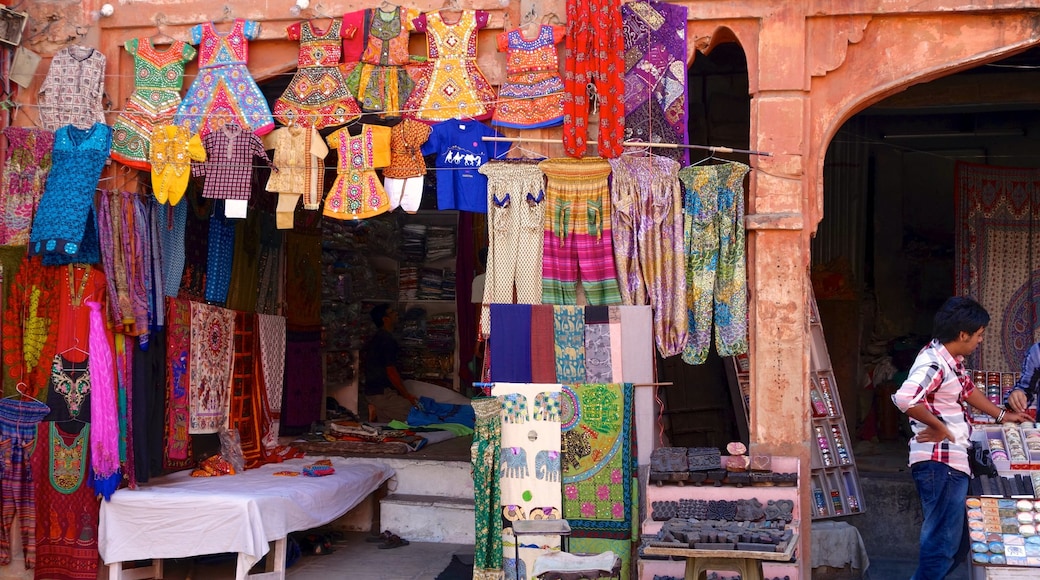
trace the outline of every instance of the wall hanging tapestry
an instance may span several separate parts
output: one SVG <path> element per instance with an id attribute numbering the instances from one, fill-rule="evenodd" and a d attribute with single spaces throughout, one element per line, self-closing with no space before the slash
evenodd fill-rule
<path id="1" fill-rule="evenodd" d="M 1040 246 L 1040 173 L 1035 169 L 990 166 L 958 162 L 955 169 L 956 294 L 971 296 L 987 309 L 991 317 L 988 327 L 989 338 L 979 346 L 969 367 L 1013 372 L 1019 369 L 1026 350 L 1037 340 L 1038 306 L 1040 291 L 1040 255 L 1030 250 Z"/>
<path id="2" fill-rule="evenodd" d="M 191 364 L 189 398 L 190 404 L 189 433 L 215 433 L 227 425 L 232 365 L 235 315 L 234 311 L 195 302 L 191 302 Z"/>
<path id="3" fill-rule="evenodd" d="M 519 552 L 521 562 L 516 562 L 515 541 L 510 522 L 528 519 L 559 519 L 561 515 L 561 441 L 560 406 L 561 384 L 529 384 L 496 382 L 491 393 L 502 401 L 502 409 L 500 475 L 503 530 L 503 568 L 506 578 L 528 579 L 527 570 L 533 570 L 534 561 L 544 548 L 557 549 L 560 544 L 560 536 L 542 536 L 524 535 Z"/>

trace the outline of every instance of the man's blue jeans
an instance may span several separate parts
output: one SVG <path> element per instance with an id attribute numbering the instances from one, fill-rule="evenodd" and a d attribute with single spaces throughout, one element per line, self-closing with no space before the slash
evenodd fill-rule
<path id="1" fill-rule="evenodd" d="M 954 565 L 954 560 L 961 543 L 966 517 L 966 500 L 969 476 L 940 462 L 926 461 L 913 464 L 910 469 L 922 502 L 923 520 L 920 536 L 919 564 L 912 580 L 943 580 Z"/>

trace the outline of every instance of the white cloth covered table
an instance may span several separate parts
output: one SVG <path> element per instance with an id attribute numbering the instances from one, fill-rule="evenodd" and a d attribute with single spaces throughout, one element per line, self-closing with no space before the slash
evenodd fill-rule
<path id="1" fill-rule="evenodd" d="M 154 559 L 178 558 L 229 552 L 238 553 L 238 579 L 242 579 L 253 565 L 269 551 L 269 542 L 284 539 L 288 533 L 318 527 L 340 517 L 377 489 L 394 474 L 393 468 L 381 463 L 349 463 L 342 458 L 330 457 L 336 473 L 320 477 L 297 476 L 293 477 L 274 476 L 273 472 L 287 470 L 299 471 L 322 457 L 308 457 L 263 466 L 232 476 L 194 478 L 186 471 L 157 478 L 136 490 L 120 489 L 100 507 L 98 550 L 105 564 Z"/>

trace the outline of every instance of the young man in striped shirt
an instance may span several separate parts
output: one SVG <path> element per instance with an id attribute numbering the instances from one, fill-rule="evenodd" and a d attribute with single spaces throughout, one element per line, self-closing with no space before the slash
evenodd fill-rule
<path id="1" fill-rule="evenodd" d="M 932 341 L 919 352 L 906 380 L 892 398 L 897 407 L 909 416 L 913 435 L 909 442 L 909 463 L 922 504 L 924 519 L 921 527 L 919 561 L 913 580 L 941 580 L 952 569 L 965 529 L 965 505 L 970 469 L 967 456 L 971 431 L 965 402 L 1002 422 L 1020 422 L 1030 420 L 1026 415 L 1001 409 L 988 400 L 982 391 L 977 390 L 963 366 L 963 358 L 978 348 L 990 318 L 986 310 L 974 300 L 964 297 L 949 298 L 935 315 Z"/>

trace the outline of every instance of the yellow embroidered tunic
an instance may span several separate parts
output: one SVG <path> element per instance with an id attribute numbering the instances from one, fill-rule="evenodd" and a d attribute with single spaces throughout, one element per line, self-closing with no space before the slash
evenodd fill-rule
<path id="1" fill-rule="evenodd" d="M 304 210 L 319 210 L 321 201 L 321 195 L 324 189 L 325 158 L 330 151 L 318 132 L 313 128 L 298 126 L 291 126 L 278 129 L 263 137 L 264 149 L 274 150 L 274 165 L 279 168 L 279 172 L 272 172 L 265 190 L 279 193 L 276 220 L 278 229 L 290 229 L 293 224 L 293 216 L 298 200 L 302 195 Z"/>
<path id="2" fill-rule="evenodd" d="M 206 154 L 199 135 L 191 136 L 185 127 L 173 125 L 161 125 L 152 132 L 149 153 L 153 193 L 160 204 L 169 201 L 170 205 L 177 205 L 185 193 L 190 176 L 190 161 L 206 161 Z"/>
<path id="3" fill-rule="evenodd" d="M 363 125 L 360 135 L 352 136 L 345 127 L 329 135 L 327 139 L 329 145 L 337 150 L 339 160 L 336 179 L 325 200 L 324 215 L 339 219 L 360 219 L 374 216 L 389 211 L 389 200 L 374 169 L 387 166 L 390 162 L 390 143 L 391 129 L 385 126 Z"/>

